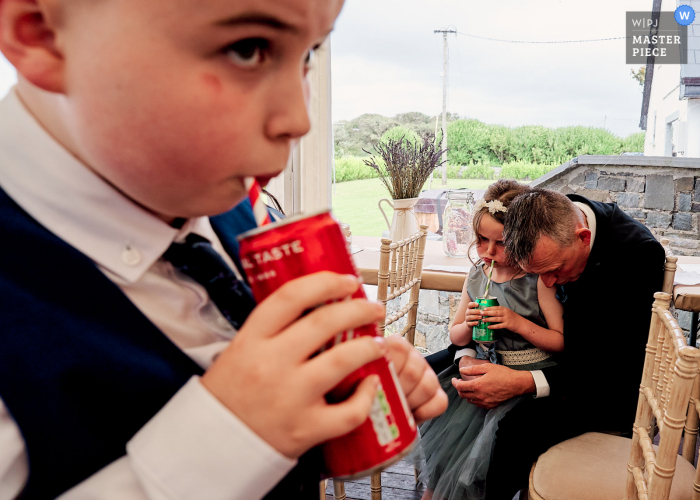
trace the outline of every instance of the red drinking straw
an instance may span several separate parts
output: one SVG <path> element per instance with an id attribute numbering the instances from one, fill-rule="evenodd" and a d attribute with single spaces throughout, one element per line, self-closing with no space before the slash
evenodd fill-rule
<path id="1" fill-rule="evenodd" d="M 253 210 L 256 222 L 259 227 L 271 223 L 271 221 L 267 207 L 262 198 L 262 189 L 257 180 L 253 177 L 245 177 L 245 185 Z"/>

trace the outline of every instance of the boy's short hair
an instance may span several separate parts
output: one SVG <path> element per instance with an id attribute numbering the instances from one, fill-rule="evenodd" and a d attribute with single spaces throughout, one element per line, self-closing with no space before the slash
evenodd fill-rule
<path id="1" fill-rule="evenodd" d="M 570 199 L 557 192 L 541 188 L 534 188 L 529 192 L 519 196 L 510 204 L 504 224 L 503 239 L 506 253 L 512 262 L 522 267 L 528 264 L 534 253 L 537 244 L 542 236 L 547 236 L 564 249 L 574 242 L 576 225 L 581 219 L 580 212 Z"/>

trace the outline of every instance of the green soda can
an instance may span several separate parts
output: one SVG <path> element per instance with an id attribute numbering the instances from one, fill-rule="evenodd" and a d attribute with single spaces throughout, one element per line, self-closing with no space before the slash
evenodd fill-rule
<path id="1" fill-rule="evenodd" d="M 473 327 L 473 340 L 480 342 L 496 342 L 495 331 L 488 328 L 491 323 L 485 322 L 483 320 Z M 479 309 L 483 310 L 489 307 L 499 306 L 498 298 L 491 296 L 486 297 L 478 297 L 474 300 L 479 305 Z"/>

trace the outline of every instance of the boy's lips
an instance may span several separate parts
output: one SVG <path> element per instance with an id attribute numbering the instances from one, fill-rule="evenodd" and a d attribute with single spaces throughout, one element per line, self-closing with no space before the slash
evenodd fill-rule
<path id="1" fill-rule="evenodd" d="M 276 175 L 275 174 L 271 174 L 269 175 L 261 176 L 257 176 L 255 177 L 261 187 L 265 187 L 269 182 L 272 178 L 276 177 Z"/>

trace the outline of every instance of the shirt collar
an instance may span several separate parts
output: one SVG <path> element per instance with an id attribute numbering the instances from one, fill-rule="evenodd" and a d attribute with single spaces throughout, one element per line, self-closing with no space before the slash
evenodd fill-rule
<path id="1" fill-rule="evenodd" d="M 87 256 L 100 266 L 128 282 L 136 282 L 158 260 L 173 241 L 182 239 L 191 231 L 209 238 L 213 232 L 207 217 L 189 219 L 180 230 L 172 227 L 126 197 L 82 163 L 51 136 L 26 109 L 13 88 L 0 103 L 0 186 L 24 210 L 47 229 Z"/>
<path id="2" fill-rule="evenodd" d="M 590 206 L 584 203 L 578 202 L 573 202 L 577 207 L 581 209 L 585 216 L 587 221 L 587 225 L 591 233 L 591 239 L 589 247 L 592 250 L 593 246 L 596 234 L 596 219 L 595 215 Z"/>

